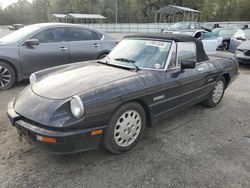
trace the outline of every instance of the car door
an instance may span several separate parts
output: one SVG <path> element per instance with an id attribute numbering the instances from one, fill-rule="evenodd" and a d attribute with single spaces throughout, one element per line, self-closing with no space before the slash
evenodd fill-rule
<path id="1" fill-rule="evenodd" d="M 20 51 L 20 59 L 24 74 L 30 74 L 36 71 L 47 68 L 60 65 L 69 63 L 69 47 L 68 45 L 66 29 L 62 27 L 58 28 L 50 28 L 42 31 L 29 39 L 35 39 L 39 40 L 39 44 L 37 45 L 28 45 L 24 43 L 20 45 L 19 49 Z"/>
<path id="2" fill-rule="evenodd" d="M 96 39 L 96 38 L 93 32 L 89 30 L 82 28 L 75 28 L 71 27 L 70 29 L 69 27 L 69 36 L 70 56 L 70 61 L 72 62 L 76 62 L 90 60 L 97 59 L 100 54 L 101 53 L 103 48 L 101 42 L 100 44 L 100 40 Z"/>
<path id="3" fill-rule="evenodd" d="M 238 29 L 237 31 L 231 39 L 229 47 L 229 51 L 235 53 L 238 46 L 243 42 L 245 38 L 245 34 L 243 30 L 242 29 Z"/>
<path id="4" fill-rule="evenodd" d="M 166 85 L 164 97 L 165 98 L 164 102 L 153 105 L 152 111 L 154 112 L 154 116 L 156 117 L 160 115 L 165 115 L 163 116 L 169 115 L 186 107 L 190 106 L 199 102 L 205 99 L 210 89 L 208 81 L 209 73 L 209 66 L 206 62 L 202 63 L 196 63 L 196 67 L 193 69 L 189 69 L 181 70 L 180 66 L 181 62 L 186 61 L 196 61 L 197 57 L 196 56 L 196 47 L 195 43 L 189 42 L 178 42 L 177 45 L 177 50 L 176 57 L 172 58 L 172 60 L 165 74 Z"/>
<path id="5" fill-rule="evenodd" d="M 204 49 L 207 54 L 216 54 L 216 50 L 219 45 L 221 44 L 222 40 L 222 38 L 213 33 L 207 32 L 201 32 L 201 37 Z"/>

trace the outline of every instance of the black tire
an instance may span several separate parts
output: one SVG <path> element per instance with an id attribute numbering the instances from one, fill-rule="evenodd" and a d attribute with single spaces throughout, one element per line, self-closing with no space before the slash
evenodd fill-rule
<path id="1" fill-rule="evenodd" d="M 16 80 L 16 75 L 15 71 L 12 66 L 11 67 L 8 63 L 1 61 L 0 62 L 0 91 L 6 90 L 10 88 L 15 84 Z M 8 81 L 8 82 L 6 81 L 7 79 Z"/>
<path id="2" fill-rule="evenodd" d="M 224 77 L 223 76 L 219 76 L 216 81 L 216 84 L 215 85 L 209 93 L 208 97 L 206 101 L 204 101 L 204 104 L 208 107 L 213 108 L 217 106 L 221 101 L 224 95 L 224 94 L 226 87 L 226 82 Z M 213 97 L 216 90 L 216 85 L 217 87 L 219 83 L 220 84 L 223 83 L 223 88 L 221 92 L 222 92 L 220 96 L 221 97 L 215 98 L 218 100 L 214 100 L 214 98 Z"/>
<path id="3" fill-rule="evenodd" d="M 114 154 L 120 154 L 125 152 L 129 150 L 135 146 L 135 145 L 142 136 L 144 132 L 146 125 L 146 115 L 144 110 L 142 106 L 137 103 L 133 102 L 130 102 L 123 105 L 119 108 L 117 109 L 113 115 L 105 132 L 103 143 L 104 147 L 109 151 Z M 136 124 L 134 127 L 133 123 L 131 124 L 132 128 L 130 128 L 130 131 L 125 133 L 129 129 L 123 129 L 125 124 L 125 122 L 129 128 L 129 124 L 130 123 L 127 123 L 130 119 L 124 120 L 123 117 L 126 117 L 126 114 L 128 114 L 128 118 L 132 117 L 133 120 L 134 116 L 131 115 L 133 111 L 135 116 L 137 112 L 140 116 L 136 116 L 141 119 L 141 125 L 140 130 Z M 122 126 L 120 124 L 121 134 L 131 137 L 127 140 L 123 139 L 120 137 L 117 138 L 116 134 L 115 136 L 115 130 L 117 135 L 117 128 L 121 122 L 117 122 L 121 120 L 121 118 L 124 122 Z M 123 141 L 125 140 L 128 145 L 126 145 L 122 146 L 117 143 L 120 138 L 121 138 L 121 142 L 120 144 L 124 144 Z M 137 127 L 139 131 L 136 134 L 138 135 L 134 136 L 135 134 L 131 131 L 137 131 Z M 136 120 L 137 122 L 139 121 L 135 117 L 135 122 Z M 132 136 L 129 136 L 129 133 L 132 135 Z M 132 137 L 132 140 L 128 140 L 131 139 L 131 138 Z M 128 142 L 131 141 L 131 143 Z"/>
<path id="4" fill-rule="evenodd" d="M 108 54 L 109 53 L 105 53 L 101 55 L 97 58 L 99 59 L 102 59 L 106 57 Z"/>
<path id="5" fill-rule="evenodd" d="M 222 51 L 226 51 L 228 48 L 228 42 L 223 42 L 224 46 L 222 50 Z"/>
<path id="6" fill-rule="evenodd" d="M 230 42 L 231 41 L 227 41 L 227 46 L 226 50 L 229 50 Z"/>

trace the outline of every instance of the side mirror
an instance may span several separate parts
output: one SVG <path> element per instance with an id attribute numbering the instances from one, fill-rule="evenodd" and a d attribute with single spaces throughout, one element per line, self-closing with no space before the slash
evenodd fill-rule
<path id="1" fill-rule="evenodd" d="M 30 40 L 26 40 L 25 43 L 26 45 L 31 46 L 35 45 L 39 45 L 39 40 L 37 39 L 28 39 Z"/>
<path id="2" fill-rule="evenodd" d="M 196 61 L 194 60 L 186 60 L 182 62 L 181 63 L 181 70 L 188 69 L 194 69 L 196 66 Z"/>

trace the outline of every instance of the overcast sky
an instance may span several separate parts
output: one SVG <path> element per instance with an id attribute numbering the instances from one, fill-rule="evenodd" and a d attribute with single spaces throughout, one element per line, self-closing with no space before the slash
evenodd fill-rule
<path id="1" fill-rule="evenodd" d="M 5 8 L 9 5 L 18 1 L 19 0 L 0 0 L 0 4 L 2 5 L 2 8 Z M 27 0 L 30 2 L 32 2 L 32 0 Z"/>

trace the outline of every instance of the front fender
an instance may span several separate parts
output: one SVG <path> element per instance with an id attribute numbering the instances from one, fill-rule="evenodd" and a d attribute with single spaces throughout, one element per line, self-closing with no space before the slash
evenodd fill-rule
<path id="1" fill-rule="evenodd" d="M 2 45 L 4 46 L 0 46 L 0 61 L 3 61 L 8 63 L 14 68 L 17 73 L 18 80 L 20 80 L 24 77 L 23 74 L 22 68 L 19 56 L 19 50 L 18 46 L 13 46 L 15 47 L 8 45 Z"/>

